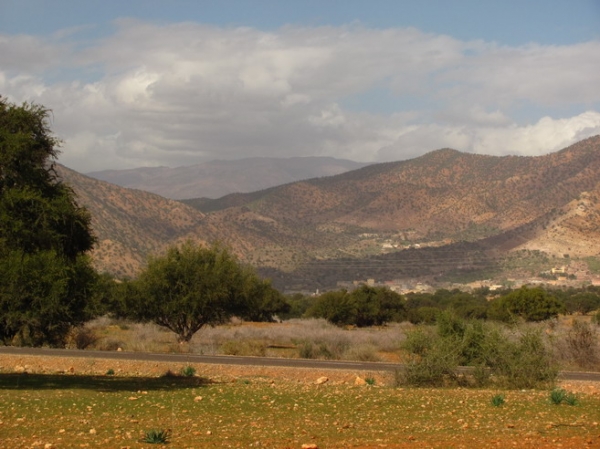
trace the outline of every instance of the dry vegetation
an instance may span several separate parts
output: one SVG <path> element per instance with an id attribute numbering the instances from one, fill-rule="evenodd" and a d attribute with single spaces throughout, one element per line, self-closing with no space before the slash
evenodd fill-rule
<path id="1" fill-rule="evenodd" d="M 333 325 L 322 319 L 295 319 L 278 323 L 247 323 L 236 320 L 227 325 L 202 328 L 187 345 L 177 343 L 174 333 L 152 324 L 143 324 L 111 319 L 104 317 L 88 323 L 80 336 L 80 344 L 74 341 L 72 345 L 91 349 L 110 350 L 122 349 L 127 351 L 144 352 L 174 352 L 213 355 L 217 354 L 370 361 L 402 362 L 406 356 L 402 346 L 408 332 L 416 327 L 409 323 L 392 323 L 383 327 L 343 329 Z M 547 346 L 562 370 L 600 370 L 599 326 L 593 323 L 590 316 L 564 316 L 557 320 L 539 323 L 528 323 L 509 328 L 504 327 L 506 334 L 516 336 L 528 330 L 536 329 L 542 332 Z"/>
<path id="2" fill-rule="evenodd" d="M 530 390 L 399 388 L 394 373 L 198 364 L 190 366 L 166 362 L 141 362 L 95 358 L 90 359 L 5 355 L 0 357 L 0 448 L 136 448 L 151 447 L 141 441 L 150 430 L 168 431 L 171 448 L 239 448 L 243 447 L 298 448 L 308 444 L 318 448 L 492 448 L 501 447 L 534 448 L 567 448 L 600 447 L 600 387 L 594 383 L 572 382 L 560 384 L 575 402 L 555 405 L 550 401 L 550 389 Z M 368 329 L 340 329 L 320 320 L 295 320 L 273 324 L 233 322 L 229 325 L 202 329 L 187 346 L 177 345 L 174 334 L 153 326 L 101 318 L 89 324 L 80 341 L 96 348 L 160 352 L 231 353 L 299 357 L 310 342 L 319 357 L 359 359 L 402 360 L 401 344 L 412 325 L 400 324 Z M 596 326 L 570 317 L 554 322 L 539 324 L 564 367 L 576 367 L 586 340 L 591 342 L 598 357 Z"/>

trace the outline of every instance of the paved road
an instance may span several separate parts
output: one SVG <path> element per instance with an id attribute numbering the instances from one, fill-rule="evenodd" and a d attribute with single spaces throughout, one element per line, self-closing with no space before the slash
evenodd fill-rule
<path id="1" fill-rule="evenodd" d="M 78 350 L 41 348 L 26 348 L 5 346 L 0 348 L 0 354 L 29 355 L 51 357 L 73 357 L 144 361 L 233 365 L 252 366 L 287 367 L 322 369 L 356 370 L 365 371 L 395 371 L 403 368 L 402 364 L 374 362 L 336 361 L 329 360 L 295 359 L 263 357 L 253 357 L 187 354 L 175 354 L 155 353 Z M 600 372 L 592 372 L 562 371 L 559 375 L 559 379 L 570 380 L 595 381 L 600 382 Z M 465 371 L 470 368 L 462 367 L 460 371 Z"/>

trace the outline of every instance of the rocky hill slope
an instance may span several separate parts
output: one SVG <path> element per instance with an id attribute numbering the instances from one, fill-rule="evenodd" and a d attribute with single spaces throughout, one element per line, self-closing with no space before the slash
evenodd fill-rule
<path id="1" fill-rule="evenodd" d="M 185 204 L 137 190 L 123 189 L 61 168 L 61 174 L 74 188 L 82 203 L 90 209 L 100 243 L 94 255 L 104 269 L 133 276 L 148 254 L 187 238 L 203 241 L 222 240 L 244 260 L 272 271 L 274 277 L 301 268 L 294 283 L 308 282 L 314 271 L 322 271 L 327 263 L 328 279 L 362 279 L 373 276 L 374 264 L 387 267 L 385 277 L 418 276 L 420 271 L 430 274 L 458 267 L 485 267 L 497 264 L 500 254 L 519 249 L 537 249 L 553 254 L 569 253 L 578 257 L 600 256 L 599 202 L 600 194 L 600 139 L 597 135 L 556 153 L 535 157 L 497 157 L 463 153 L 448 149 L 438 150 L 413 160 L 373 165 L 339 175 L 296 182 L 251 193 L 230 195 L 214 200 L 188 200 Z"/>

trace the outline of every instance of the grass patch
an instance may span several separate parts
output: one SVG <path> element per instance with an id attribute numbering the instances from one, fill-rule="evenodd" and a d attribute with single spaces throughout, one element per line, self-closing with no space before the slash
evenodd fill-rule
<path id="1" fill-rule="evenodd" d="M 141 441 L 142 442 L 152 444 L 167 444 L 170 439 L 170 432 L 167 430 L 158 430 L 152 429 L 154 430 L 147 431 Z"/>
<path id="2" fill-rule="evenodd" d="M 579 402 L 576 395 L 565 390 L 559 388 L 555 388 L 550 392 L 549 399 L 551 403 L 555 405 L 566 404 L 572 406 L 578 405 Z"/>
<path id="3" fill-rule="evenodd" d="M 491 400 L 491 404 L 495 407 L 498 407 L 503 405 L 504 403 L 505 405 L 505 398 L 503 394 L 497 394 L 493 396 Z"/>

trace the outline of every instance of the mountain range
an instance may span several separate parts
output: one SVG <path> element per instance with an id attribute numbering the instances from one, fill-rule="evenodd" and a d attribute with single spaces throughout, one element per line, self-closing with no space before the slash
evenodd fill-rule
<path id="1" fill-rule="evenodd" d="M 104 170 L 86 174 L 91 177 L 124 187 L 138 189 L 158 194 L 167 198 L 180 199 L 201 197 L 218 198 L 230 193 L 239 192 L 250 192 L 309 178 L 335 175 L 362 167 L 369 164 L 327 157 L 304 157 L 282 158 L 256 157 L 237 160 L 215 160 L 190 166 L 173 168 L 165 167 L 148 167 L 120 170 Z"/>
<path id="2" fill-rule="evenodd" d="M 461 270 L 474 276 L 487 276 L 503 270 L 516 252 L 525 251 L 560 260 L 566 256 L 572 259 L 597 258 L 600 253 L 600 136 L 595 136 L 555 153 L 534 157 L 510 156 L 501 157 L 464 153 L 450 149 L 437 150 L 412 160 L 375 164 L 335 175 L 292 182 L 249 193 L 234 193 L 215 199 L 203 198 L 175 201 L 144 191 L 124 188 L 85 176 L 61 166 L 57 168 L 60 176 L 73 187 L 81 203 L 90 209 L 99 243 L 93 255 L 98 268 L 120 276 L 135 276 L 148 255 L 187 239 L 203 242 L 218 240 L 228 245 L 243 260 L 256 266 L 281 288 L 331 288 L 340 280 L 375 278 L 379 280 L 399 279 L 438 278 Z"/>

